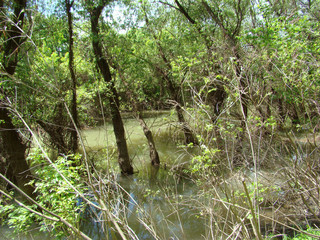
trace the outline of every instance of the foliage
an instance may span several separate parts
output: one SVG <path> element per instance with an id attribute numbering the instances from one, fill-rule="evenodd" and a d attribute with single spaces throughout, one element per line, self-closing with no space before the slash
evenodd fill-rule
<path id="1" fill-rule="evenodd" d="M 306 234 L 301 233 L 292 238 L 288 237 L 287 239 L 290 240 L 288 239 L 295 240 L 311 240 L 315 238 L 310 236 L 309 236 Z M 315 229 L 313 229 L 309 227 L 307 230 L 307 232 L 313 234 L 317 236 L 320 236 L 320 234 L 319 230 Z M 287 238 L 283 238 L 285 239 Z"/>
<path id="2" fill-rule="evenodd" d="M 79 197 L 75 190 L 82 192 L 85 191 L 85 185 L 83 182 L 84 172 L 82 166 L 80 165 L 81 155 L 72 155 L 60 157 L 53 163 L 49 164 L 44 155 L 40 150 L 36 150 L 28 155 L 28 159 L 34 167 L 34 175 L 37 180 L 33 180 L 29 183 L 35 186 L 36 197 L 37 203 L 44 207 L 53 213 L 59 216 L 76 227 L 79 223 L 82 211 L 84 206 L 78 204 L 79 202 Z M 2 199 L 1 206 L 1 216 L 6 216 L 3 223 L 13 227 L 15 231 L 22 232 L 26 231 L 36 223 L 40 226 L 40 231 L 50 232 L 60 239 L 70 234 L 71 229 L 65 226 L 62 222 L 49 220 L 41 217 L 20 206 L 15 203 L 5 202 L 5 199 Z M 37 206 L 35 205 L 30 206 L 35 210 L 37 210 Z"/>
<path id="3" fill-rule="evenodd" d="M 284 240 L 312 240 L 316 238 L 314 237 L 315 236 L 319 236 L 320 236 L 320 233 L 318 229 L 311 228 L 309 225 L 306 231 L 307 232 L 312 234 L 315 235 L 313 236 L 306 235 L 308 234 L 302 233 L 294 234 L 294 236 L 292 237 L 285 235 L 283 237 Z M 267 239 L 272 239 L 272 236 L 269 237 L 271 238 L 267 237 Z"/>
<path id="4" fill-rule="evenodd" d="M 192 172 L 190 173 L 200 175 L 202 179 L 203 178 L 207 179 L 215 175 L 214 173 L 216 170 L 217 164 L 216 160 L 217 156 L 215 155 L 221 150 L 215 149 L 214 149 L 203 144 L 200 146 L 201 150 L 201 155 L 197 155 L 192 158 L 190 167 Z"/>

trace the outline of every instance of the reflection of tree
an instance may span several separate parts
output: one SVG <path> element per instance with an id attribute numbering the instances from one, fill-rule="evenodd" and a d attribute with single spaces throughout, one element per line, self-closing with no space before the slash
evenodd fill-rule
<path id="1" fill-rule="evenodd" d="M 159 168 L 161 167 L 157 166 L 150 166 L 150 170 L 149 183 L 151 188 L 157 184 L 158 182 L 158 178 Z"/>
<path id="2" fill-rule="evenodd" d="M 88 205 L 84 210 L 81 215 L 81 217 L 79 225 L 80 230 L 89 236 L 95 236 L 94 239 L 102 239 L 106 236 L 103 228 L 99 219 L 101 218 L 101 213 L 98 209 L 91 205 Z M 78 200 L 78 205 L 84 204 L 85 203 L 80 197 Z M 98 204 L 93 202 L 93 203 L 98 205 Z"/>

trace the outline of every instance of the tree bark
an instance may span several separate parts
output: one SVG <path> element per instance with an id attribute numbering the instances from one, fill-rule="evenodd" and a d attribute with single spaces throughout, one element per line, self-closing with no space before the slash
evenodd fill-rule
<path id="1" fill-rule="evenodd" d="M 135 116 L 139 122 L 139 123 L 143 130 L 145 136 L 148 142 L 150 159 L 153 166 L 159 166 L 160 164 L 160 158 L 157 150 L 155 144 L 152 133 L 150 129 L 144 120 L 142 116 L 141 110 L 139 106 L 139 103 L 135 100 L 133 99 L 137 99 L 133 96 L 133 94 L 128 85 L 125 81 L 124 77 L 119 66 L 114 64 L 114 68 L 118 69 L 119 75 L 120 77 L 127 89 L 128 98 L 131 99 L 131 105 L 132 105 Z"/>
<path id="2" fill-rule="evenodd" d="M 77 128 L 79 127 L 78 117 L 77 104 L 77 82 L 74 67 L 74 56 L 73 47 L 74 43 L 73 36 L 73 25 L 72 27 L 73 22 L 71 10 L 72 4 L 73 6 L 74 1 L 70 2 L 70 0 L 65 0 L 67 17 L 68 17 L 68 21 L 69 43 L 69 69 L 71 77 L 72 89 L 71 111 L 71 113 L 73 120 L 71 136 L 70 135 L 71 149 L 74 154 L 78 149 L 78 137 L 76 129 Z"/>
<path id="3" fill-rule="evenodd" d="M 5 69 L 8 74 L 13 75 L 15 71 L 17 65 L 19 48 L 24 39 L 23 38 L 23 34 L 21 31 L 22 26 L 23 28 L 24 18 L 24 14 L 25 16 L 24 10 L 26 7 L 26 0 L 15 0 L 14 3 L 14 19 L 12 19 L 14 23 L 10 26 L 6 32 L 6 41 L 4 45 L 3 65 Z"/>
<path id="4" fill-rule="evenodd" d="M 17 130 L 12 123 L 8 109 L 1 103 L 0 110 L 0 131 L 2 142 L 2 153 L 1 153 L 6 160 L 6 166 L 7 170 L 6 175 L 10 181 L 14 183 L 23 191 L 29 196 L 33 196 L 34 189 L 31 185 L 25 185 L 32 180 L 32 176 L 27 163 L 25 156 L 26 146 L 23 142 Z"/>
<path id="5" fill-rule="evenodd" d="M 24 144 L 16 128 L 13 124 L 8 107 L 4 101 L 6 94 L 5 89 L 1 88 L 3 97 L 0 101 L 0 134 L 2 142 L 2 155 L 6 160 L 6 175 L 10 181 L 14 183 L 29 196 L 34 197 L 34 189 L 31 185 L 26 185 L 32 178 L 27 161 L 26 162 L 25 152 L 27 148 L 25 142 Z M 6 73 L 10 75 L 14 75 L 18 61 L 18 55 L 20 46 L 23 42 L 23 34 L 21 31 L 24 21 L 24 11 L 27 1 L 25 0 L 14 0 L 14 12 L 13 23 L 8 27 L 6 33 L 2 33 L 1 37 L 5 38 L 3 48 L 0 48 L 3 53 L 2 65 Z M 4 7 L 3 1 L 0 6 Z"/>
<path id="6" fill-rule="evenodd" d="M 156 148 L 151 130 L 148 127 L 141 115 L 140 112 L 138 112 L 137 117 L 145 135 L 147 139 L 149 147 L 150 158 L 151 160 L 151 164 L 155 166 L 159 166 L 160 164 L 160 159 L 157 151 Z"/>
<path id="7" fill-rule="evenodd" d="M 108 98 L 111 112 L 111 116 L 119 155 L 118 160 L 119 164 L 122 174 L 126 175 L 133 174 L 133 167 L 132 167 L 128 152 L 123 123 L 120 113 L 119 108 L 119 97 L 113 82 L 108 62 L 103 55 L 102 50 L 99 33 L 99 18 L 104 7 L 104 3 L 97 5 L 97 7 L 91 8 L 90 12 L 91 20 L 92 42 L 93 49 L 97 64 L 100 70 L 105 82 L 107 82 L 109 86 L 110 91 L 108 94 Z"/>

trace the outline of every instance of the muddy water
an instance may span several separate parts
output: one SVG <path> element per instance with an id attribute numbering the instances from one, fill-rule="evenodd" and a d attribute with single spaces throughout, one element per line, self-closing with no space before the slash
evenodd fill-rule
<path id="1" fill-rule="evenodd" d="M 194 198 L 197 193 L 197 188 L 195 184 L 185 179 L 179 179 L 174 176 L 170 175 L 170 167 L 178 164 L 182 164 L 190 160 L 190 155 L 183 150 L 179 148 L 170 136 L 175 133 L 175 127 L 170 124 L 170 116 L 164 115 L 145 119 L 148 125 L 152 130 L 157 149 L 160 155 L 161 167 L 157 169 L 151 166 L 147 142 L 139 123 L 134 119 L 124 119 L 129 151 L 134 168 L 137 173 L 129 177 L 118 176 L 118 182 L 128 193 L 126 218 L 129 226 L 135 233 L 139 239 L 155 239 L 152 235 L 141 222 L 145 216 L 141 216 L 141 210 L 147 214 L 148 222 L 153 222 L 153 227 L 161 239 L 199 239 L 200 236 L 205 234 L 205 223 L 199 218 L 199 214 L 192 206 L 192 204 L 183 204 Z M 96 152 L 96 156 L 100 156 L 95 159 L 98 166 L 102 168 L 113 166 L 117 166 L 115 150 L 115 140 L 111 124 L 108 123 L 103 126 L 91 129 L 87 129 L 81 132 L 88 151 Z M 84 232 L 95 239 L 99 240 L 106 238 L 105 233 L 101 232 L 101 227 L 97 220 L 89 217 L 82 224 Z M 109 165 L 105 163 L 111 156 L 112 161 Z"/>
<path id="2" fill-rule="evenodd" d="M 118 176 L 118 182 L 129 194 L 127 201 L 127 210 L 125 214 L 129 226 L 139 239 L 154 239 L 152 235 L 141 222 L 141 211 L 147 213 L 148 221 L 153 221 L 153 226 L 158 236 L 162 239 L 198 239 L 205 234 L 205 222 L 199 218 L 199 214 L 197 210 L 193 209 L 192 204 L 186 204 L 190 199 L 194 199 L 197 194 L 197 189 L 193 182 L 183 179 L 178 179 L 170 174 L 169 170 L 171 166 L 183 163 L 190 160 L 190 156 L 176 145 L 170 136 L 175 133 L 175 127 L 169 123 L 171 118 L 168 114 L 145 119 L 153 132 L 157 148 L 159 152 L 161 162 L 161 166 L 158 170 L 150 166 L 150 162 L 147 142 L 139 123 L 134 119 L 124 119 L 129 151 L 134 168 L 137 173 L 129 177 Z M 117 166 L 115 146 L 115 139 L 113 133 L 113 129 L 110 123 L 107 123 L 102 126 L 83 130 L 82 137 L 87 151 L 95 162 L 96 166 L 102 170 L 112 167 L 117 171 Z M 99 221 L 93 217 L 89 210 L 85 215 L 81 223 L 82 230 L 93 239 L 99 240 L 108 238 L 102 230 Z M 11 230 L 6 227 L 1 227 L 0 234 L 6 239 L 43 239 L 41 240 L 53 239 L 45 234 L 41 234 L 36 230 L 25 235 L 14 235 Z"/>
<path id="3" fill-rule="evenodd" d="M 189 182 L 185 181 L 166 183 L 154 179 L 144 180 L 138 177 L 132 176 L 126 178 L 122 177 L 118 180 L 122 187 L 130 194 L 125 196 L 120 201 L 126 203 L 125 217 L 128 225 L 132 230 L 138 239 L 155 239 L 144 224 L 151 228 L 153 228 L 160 239 L 198 239 L 205 234 L 205 222 L 199 218 L 199 213 L 193 208 L 192 204 L 186 204 L 189 199 L 194 199 L 194 195 L 197 191 L 194 185 Z M 106 233 L 102 230 L 101 223 L 101 219 L 93 216 L 95 214 L 88 214 L 81 224 L 82 230 L 88 235 L 94 239 L 98 240 L 107 238 Z M 110 239 L 113 239 L 111 234 L 109 234 Z M 145 222 L 142 225 L 141 221 Z"/>
<path id="4" fill-rule="evenodd" d="M 145 119 L 153 134 L 157 149 L 159 153 L 161 162 L 164 165 L 171 165 L 189 160 L 188 154 L 178 148 L 176 143 L 173 142 L 172 135 L 176 136 L 177 140 L 179 137 L 175 125 L 172 123 L 175 116 L 171 116 L 167 113 L 156 117 L 150 117 Z M 103 125 L 98 127 L 83 130 L 82 135 L 87 151 L 92 153 L 97 152 L 98 156 L 103 157 L 101 160 L 103 165 L 104 159 L 116 158 L 116 144 L 112 126 L 109 122 Z M 148 144 L 142 129 L 137 120 L 132 118 L 130 119 L 123 119 L 126 133 L 129 154 L 132 160 L 132 163 L 136 171 L 140 171 L 144 169 L 146 165 L 150 162 Z M 113 162 L 113 166 L 117 165 L 113 160 Z M 104 156 L 100 155 L 104 152 Z"/>

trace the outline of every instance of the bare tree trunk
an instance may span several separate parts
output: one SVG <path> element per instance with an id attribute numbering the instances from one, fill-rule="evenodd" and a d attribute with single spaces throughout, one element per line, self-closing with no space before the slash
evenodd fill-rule
<path id="1" fill-rule="evenodd" d="M 160 164 L 160 159 L 154 141 L 152 133 L 142 116 L 141 110 L 138 102 L 134 100 L 133 94 L 128 85 L 125 81 L 124 77 L 121 71 L 121 68 L 117 65 L 113 67 L 118 70 L 118 72 L 120 77 L 123 82 L 123 83 L 127 88 L 127 93 L 130 100 L 131 98 L 131 105 L 132 105 L 135 116 L 139 122 L 139 123 L 142 128 L 149 145 L 149 152 L 151 163 L 154 166 L 159 166 Z"/>
<path id="2" fill-rule="evenodd" d="M 6 174 L 9 180 L 13 182 L 27 194 L 32 197 L 33 197 L 34 188 L 30 185 L 26 185 L 32 178 L 25 155 L 26 145 L 22 140 L 16 128 L 13 124 L 9 111 L 3 99 L 0 102 L 0 134 L 2 141 L 2 150 L 1 154 L 6 160 Z M 14 75 L 18 61 L 18 54 L 20 46 L 23 41 L 23 34 L 21 31 L 24 21 L 24 11 L 27 1 L 25 0 L 14 0 L 14 11 L 13 24 L 9 26 L 5 34 L 1 35 L 5 37 L 4 45 L 0 49 L 3 53 L 2 65 L 7 74 Z M 4 89 L 1 89 L 4 97 L 6 97 L 6 93 Z M 1 1 L 1 7 L 4 7 L 4 3 Z"/>
<path id="3" fill-rule="evenodd" d="M 0 135 L 2 139 L 2 153 L 1 153 L 6 160 L 6 166 L 7 170 L 6 175 L 10 181 L 14 183 L 23 191 L 29 196 L 33 196 L 34 189 L 31 185 L 25 185 L 32 180 L 32 176 L 27 163 L 25 156 L 26 146 L 23 142 L 17 130 L 12 123 L 9 113 L 8 109 L 1 103 L 0 110 L 0 128 Z"/>
<path id="4" fill-rule="evenodd" d="M 101 72 L 104 79 L 109 85 L 110 92 L 108 94 L 108 98 L 110 106 L 112 120 L 119 156 L 118 161 L 122 174 L 128 175 L 129 174 L 133 174 L 133 167 L 132 167 L 128 152 L 123 123 L 120 113 L 119 108 L 119 97 L 113 82 L 112 77 L 110 71 L 109 65 L 102 53 L 102 49 L 99 34 L 99 18 L 104 7 L 104 3 L 90 9 L 90 13 L 91 19 L 92 43 L 93 49 L 95 56 L 97 64 Z"/>
<path id="5" fill-rule="evenodd" d="M 71 8 L 74 2 L 74 0 L 71 3 L 70 0 L 65 0 L 67 16 L 68 16 L 68 20 L 69 42 L 69 69 L 71 77 L 72 87 L 72 94 L 71 109 L 71 113 L 73 120 L 73 122 L 75 126 L 72 127 L 73 129 L 71 133 L 70 141 L 71 143 L 71 150 L 72 150 L 74 154 L 78 149 L 78 137 L 76 129 L 77 128 L 79 127 L 78 117 L 77 106 L 77 82 L 75 74 L 74 65 L 74 61 L 73 42 L 74 44 L 73 35 L 73 27 L 72 25 L 73 23 L 71 11 Z"/>
<path id="6" fill-rule="evenodd" d="M 138 112 L 137 115 L 137 117 L 141 126 L 146 137 L 148 142 L 150 155 L 151 163 L 151 164 L 155 166 L 159 166 L 160 164 L 160 159 L 157 151 L 156 148 L 151 130 L 150 130 L 142 117 L 140 112 Z"/>

